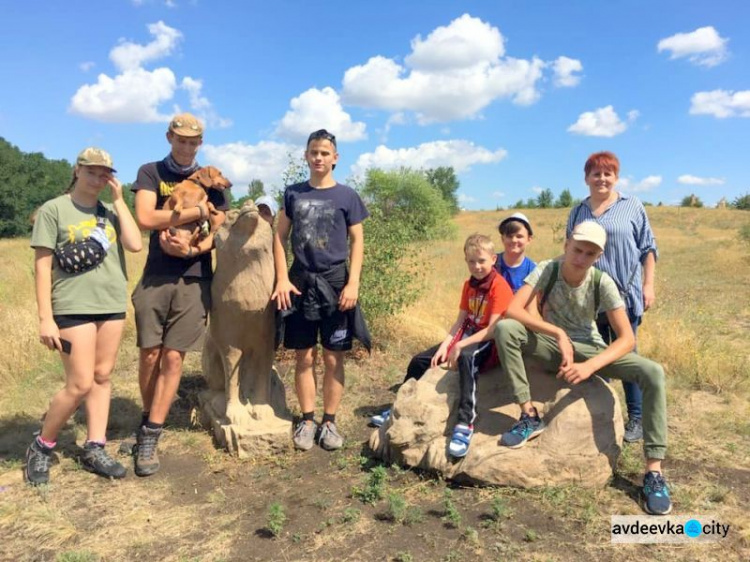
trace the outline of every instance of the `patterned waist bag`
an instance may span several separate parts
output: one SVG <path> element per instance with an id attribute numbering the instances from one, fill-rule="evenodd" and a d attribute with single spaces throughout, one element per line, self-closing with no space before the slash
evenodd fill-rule
<path id="1" fill-rule="evenodd" d="M 61 269 L 70 274 L 79 274 L 95 268 L 103 262 L 105 258 L 110 245 L 106 232 L 106 210 L 101 202 L 97 202 L 96 227 L 87 238 L 74 242 L 70 242 L 60 245 L 53 251 Z"/>

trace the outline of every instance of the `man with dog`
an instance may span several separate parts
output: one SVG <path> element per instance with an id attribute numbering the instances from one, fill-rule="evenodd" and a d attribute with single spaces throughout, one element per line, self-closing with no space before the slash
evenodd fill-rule
<path id="1" fill-rule="evenodd" d="M 135 193 L 135 213 L 141 230 L 150 230 L 149 253 L 142 277 L 132 294 L 137 332 L 137 344 L 140 349 L 139 366 L 139 381 L 143 407 L 142 419 L 136 436 L 135 471 L 138 476 L 148 476 L 157 472 L 160 465 L 156 448 L 167 416 L 180 382 L 186 352 L 199 349 L 205 329 L 210 302 L 210 283 L 212 274 L 211 251 L 214 236 L 210 233 L 196 245 L 190 245 L 185 238 L 175 235 L 174 227 L 209 219 L 215 228 L 223 222 L 228 204 L 227 191 L 208 189 L 208 199 L 191 208 L 184 208 L 179 212 L 163 209 L 175 186 L 201 168 L 195 158 L 203 140 L 204 125 L 193 115 L 186 113 L 175 116 L 170 122 L 166 136 L 171 149 L 164 159 L 141 166 L 132 189 Z"/>

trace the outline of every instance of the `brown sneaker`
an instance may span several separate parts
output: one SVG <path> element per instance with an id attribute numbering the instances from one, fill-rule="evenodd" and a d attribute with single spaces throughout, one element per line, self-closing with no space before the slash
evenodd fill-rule
<path id="1" fill-rule="evenodd" d="M 142 477 L 155 474 L 160 469 L 160 464 L 157 451 L 157 446 L 159 438 L 162 432 L 162 428 L 156 429 L 151 429 L 143 425 L 139 430 L 135 451 L 135 474 Z"/>

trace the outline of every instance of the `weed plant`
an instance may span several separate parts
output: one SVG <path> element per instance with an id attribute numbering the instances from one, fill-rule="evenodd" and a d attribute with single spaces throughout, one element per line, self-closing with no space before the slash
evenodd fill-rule
<path id="1" fill-rule="evenodd" d="M 454 502 L 454 496 L 453 492 L 450 488 L 446 488 L 444 492 L 443 501 L 444 514 L 443 519 L 448 525 L 454 528 L 459 528 L 461 524 L 462 519 L 461 515 Z"/>
<path id="2" fill-rule="evenodd" d="M 270 504 L 267 515 L 267 529 L 274 537 L 278 537 L 281 533 L 284 525 L 287 519 L 283 505 L 277 501 Z"/>
<path id="3" fill-rule="evenodd" d="M 368 476 L 367 483 L 363 488 L 357 487 L 353 488 L 353 496 L 366 504 L 373 505 L 384 497 L 386 488 L 387 478 L 387 471 L 384 466 L 379 465 L 372 468 Z"/>

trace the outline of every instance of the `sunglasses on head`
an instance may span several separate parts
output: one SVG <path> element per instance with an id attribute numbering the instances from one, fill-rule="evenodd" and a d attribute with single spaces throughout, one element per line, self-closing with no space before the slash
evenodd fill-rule
<path id="1" fill-rule="evenodd" d="M 308 138 L 308 144 L 313 140 L 328 140 L 335 146 L 337 146 L 336 141 L 336 137 L 331 133 L 324 129 L 320 129 L 310 134 Z"/>

